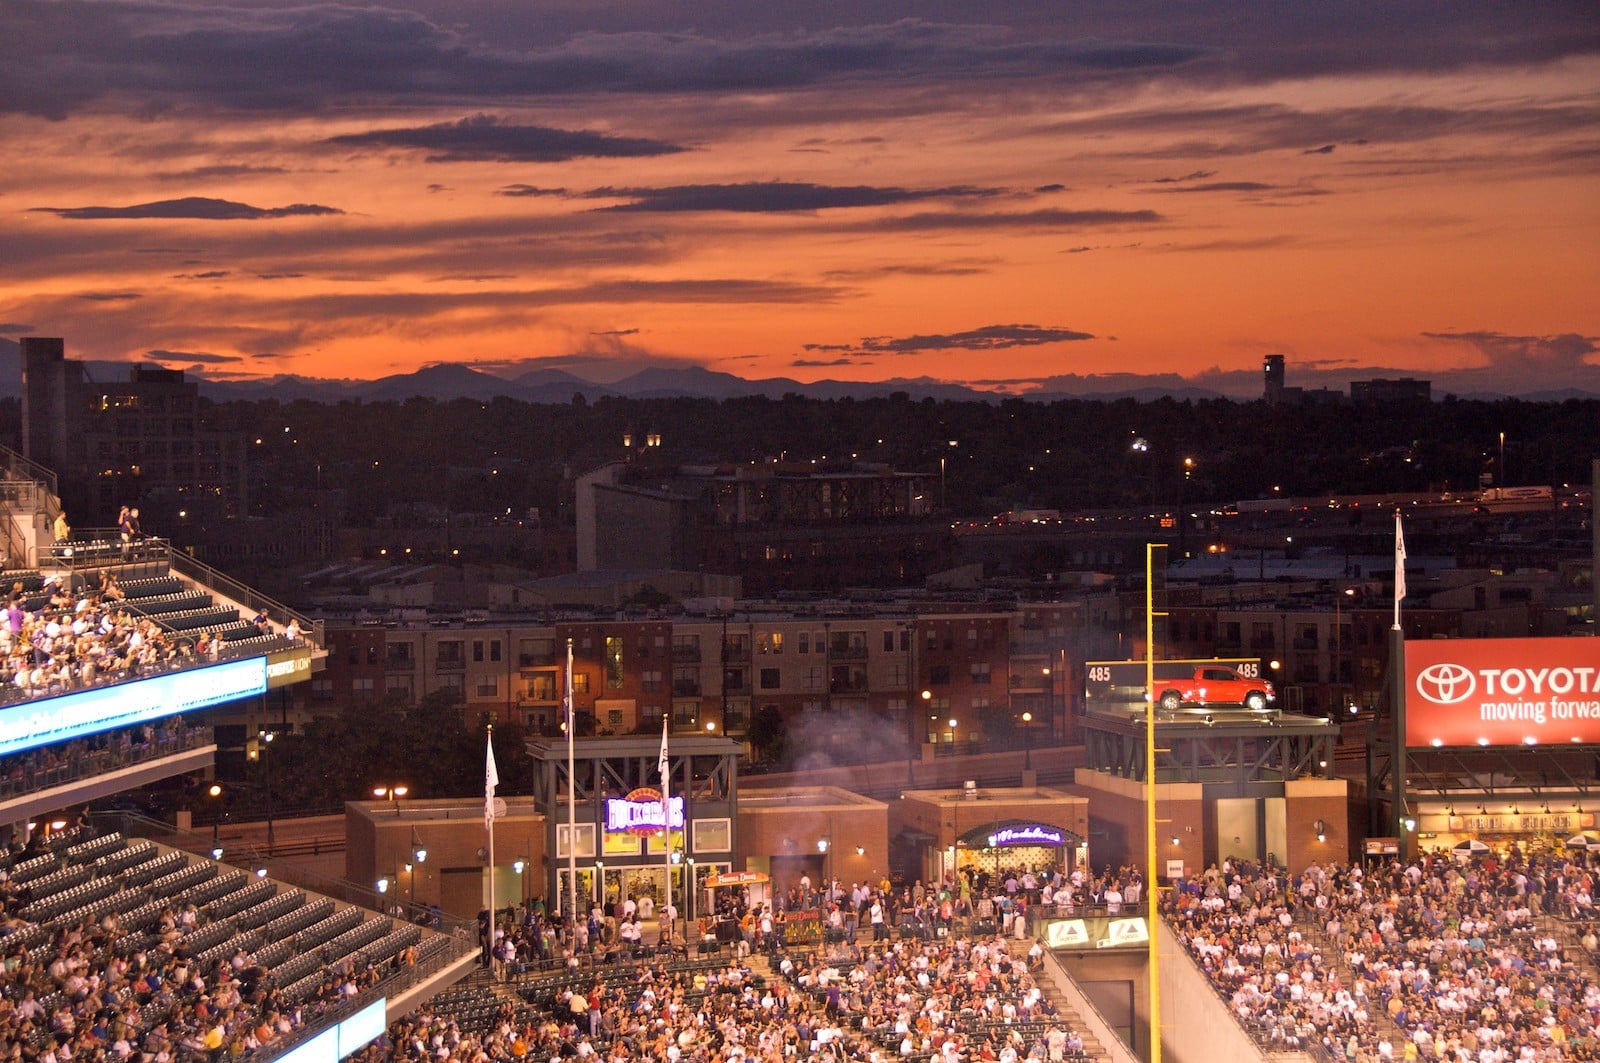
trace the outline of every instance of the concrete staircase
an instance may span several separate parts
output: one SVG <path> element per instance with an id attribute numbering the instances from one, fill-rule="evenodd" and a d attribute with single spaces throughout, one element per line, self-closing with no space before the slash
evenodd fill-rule
<path id="1" fill-rule="evenodd" d="M 1059 1022 L 1066 1028 L 1076 1032 L 1083 1039 L 1084 1051 L 1089 1059 L 1097 1061 L 1120 1061 L 1133 1058 L 1130 1050 L 1119 1039 L 1114 1047 L 1106 1044 L 1087 1021 L 1059 982 L 1059 978 L 1071 980 L 1060 967 L 1047 961 L 1045 968 L 1034 972 L 1036 982 L 1045 996 L 1056 1008 Z M 1008 947 L 1013 957 L 1025 960 L 1028 950 L 1033 946 L 1033 938 L 1021 940 L 1008 939 Z"/>

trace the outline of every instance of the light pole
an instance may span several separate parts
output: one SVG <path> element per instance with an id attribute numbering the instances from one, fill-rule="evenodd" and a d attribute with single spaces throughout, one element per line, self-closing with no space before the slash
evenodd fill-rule
<path id="1" fill-rule="evenodd" d="M 1031 750 L 1032 742 L 1031 737 L 1033 714 L 1029 711 L 1025 711 L 1020 715 L 1023 726 L 1025 753 L 1024 772 L 1031 772 L 1032 768 L 1031 761 Z"/>
<path id="2" fill-rule="evenodd" d="M 411 848 L 412 862 L 407 864 L 410 880 L 410 907 L 415 908 L 415 881 L 417 872 L 427 859 L 428 853 L 427 849 L 421 845 L 417 837 L 416 829 L 414 826 L 411 831 Z"/>
<path id="3" fill-rule="evenodd" d="M 833 884 L 831 876 L 831 863 L 829 856 L 831 845 L 831 839 L 824 837 L 816 841 L 817 848 L 823 859 L 823 874 L 825 889 L 825 895 L 830 903 L 833 898 Z"/>
<path id="4" fill-rule="evenodd" d="M 264 729 L 258 732 L 262 752 L 265 781 L 266 811 L 267 823 L 266 844 L 268 855 L 272 854 L 275 844 L 272 775 L 270 749 L 276 733 Z"/>
<path id="5" fill-rule="evenodd" d="M 1334 694 L 1336 702 L 1343 702 L 1342 689 L 1344 681 L 1342 623 L 1342 602 L 1347 597 L 1353 598 L 1356 590 L 1348 587 L 1335 594 L 1335 622 L 1333 634 L 1333 660 L 1332 665 Z"/>
<path id="6" fill-rule="evenodd" d="M 393 808 L 395 817 L 399 818 L 400 812 L 398 804 L 399 799 L 407 795 L 408 787 L 402 783 L 392 785 L 382 785 L 375 787 L 372 792 L 374 797 L 379 800 L 388 800 Z"/>

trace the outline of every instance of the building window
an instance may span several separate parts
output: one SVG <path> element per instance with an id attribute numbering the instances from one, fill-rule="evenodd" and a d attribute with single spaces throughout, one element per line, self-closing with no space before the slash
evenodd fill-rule
<path id="1" fill-rule="evenodd" d="M 948 665 L 931 665 L 928 671 L 930 684 L 935 685 L 948 685 L 950 682 L 950 670 Z"/>
<path id="2" fill-rule="evenodd" d="M 697 720 L 699 702 L 692 700 L 674 701 L 672 707 L 672 719 L 674 728 L 686 728 L 693 727 Z"/>
<path id="3" fill-rule="evenodd" d="M 758 635 L 757 644 L 758 652 L 763 655 L 777 655 L 783 653 L 783 634 L 779 632 L 765 632 Z"/>
<path id="4" fill-rule="evenodd" d="M 797 652 L 802 655 L 810 654 L 810 636 L 809 632 L 798 632 L 798 641 Z"/>
<path id="5" fill-rule="evenodd" d="M 589 676 L 587 672 L 574 672 L 572 678 L 572 692 L 575 694 L 587 694 L 590 690 Z"/>
<path id="6" fill-rule="evenodd" d="M 451 640 L 438 642 L 436 663 L 441 666 L 453 665 L 458 666 L 464 663 L 464 642 L 460 640 Z"/>
<path id="7" fill-rule="evenodd" d="M 474 663 L 482 663 L 485 659 L 485 644 L 483 640 L 474 640 L 472 644 L 472 659 Z"/>
<path id="8" fill-rule="evenodd" d="M 646 670 L 641 673 L 641 689 L 648 692 L 656 692 L 662 689 L 665 676 L 661 670 Z"/>
<path id="9" fill-rule="evenodd" d="M 314 700 L 322 701 L 331 700 L 334 692 L 332 679 L 321 678 L 311 680 L 311 695 Z"/>
<path id="10" fill-rule="evenodd" d="M 448 692 L 458 697 L 464 693 L 464 684 L 463 677 L 457 673 L 438 676 L 439 690 Z"/>
<path id="11" fill-rule="evenodd" d="M 386 678 L 386 693 L 402 697 L 407 700 L 411 700 L 413 693 L 413 684 L 411 675 L 391 675 Z"/>
<path id="12" fill-rule="evenodd" d="M 605 639 L 605 664 L 606 686 L 613 690 L 621 689 L 624 685 L 625 673 L 624 639 L 612 636 Z"/>
<path id="13" fill-rule="evenodd" d="M 761 690 L 775 690 L 780 688 L 780 668 L 760 668 L 759 673 L 759 684 Z"/>
<path id="14" fill-rule="evenodd" d="M 375 691 L 375 680 L 371 677 L 357 677 L 352 680 L 352 690 L 353 694 L 370 696 Z"/>
<path id="15" fill-rule="evenodd" d="M 491 662 L 500 662 L 502 659 L 502 644 L 500 640 L 496 639 L 489 642 L 489 657 Z"/>
<path id="16" fill-rule="evenodd" d="M 895 632 L 891 629 L 885 629 L 882 634 L 882 647 L 885 652 L 893 652 L 895 649 Z"/>
<path id="17" fill-rule="evenodd" d="M 498 677 L 490 676 L 479 678 L 476 684 L 476 697 L 498 697 Z"/>
<path id="18" fill-rule="evenodd" d="M 987 662 L 973 662 L 970 667 L 971 682 L 978 685 L 988 685 L 991 680 L 991 665 Z"/>
<path id="19" fill-rule="evenodd" d="M 607 720 L 608 726 L 614 729 L 623 725 L 624 714 L 623 710 L 617 709 L 609 709 L 607 712 Z"/>

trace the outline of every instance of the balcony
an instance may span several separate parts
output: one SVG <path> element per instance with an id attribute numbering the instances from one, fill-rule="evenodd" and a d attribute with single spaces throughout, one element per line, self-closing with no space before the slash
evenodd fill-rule
<path id="1" fill-rule="evenodd" d="M 868 656 L 868 651 L 865 644 L 858 643 L 854 644 L 840 642 L 830 644 L 829 657 L 834 660 L 865 660 Z"/>
<path id="2" fill-rule="evenodd" d="M 701 685 L 698 679 L 674 679 L 672 685 L 672 696 L 677 697 L 696 697 L 701 695 Z"/>
<path id="3" fill-rule="evenodd" d="M 675 663 L 699 663 L 701 659 L 701 652 L 698 644 L 692 645 L 675 644 L 672 648 L 672 658 Z"/>

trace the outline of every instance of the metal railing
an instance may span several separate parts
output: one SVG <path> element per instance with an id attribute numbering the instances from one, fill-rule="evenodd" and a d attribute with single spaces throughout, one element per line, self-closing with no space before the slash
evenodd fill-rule
<path id="1" fill-rule="evenodd" d="M 42 484 L 51 495 L 58 495 L 56 472 L 29 459 L 8 447 L 0 445 L 0 468 L 8 479 L 30 480 Z"/>
<path id="2" fill-rule="evenodd" d="M 190 727 L 173 734 L 159 734 L 147 742 L 130 742 L 124 745 L 114 738 L 117 744 L 103 748 L 73 751 L 69 744 L 65 757 L 56 749 L 57 758 L 50 764 L 38 763 L 27 753 L 17 754 L 0 764 L 0 798 L 15 797 L 96 777 L 118 769 L 150 762 L 213 744 L 214 739 L 211 727 Z"/>

